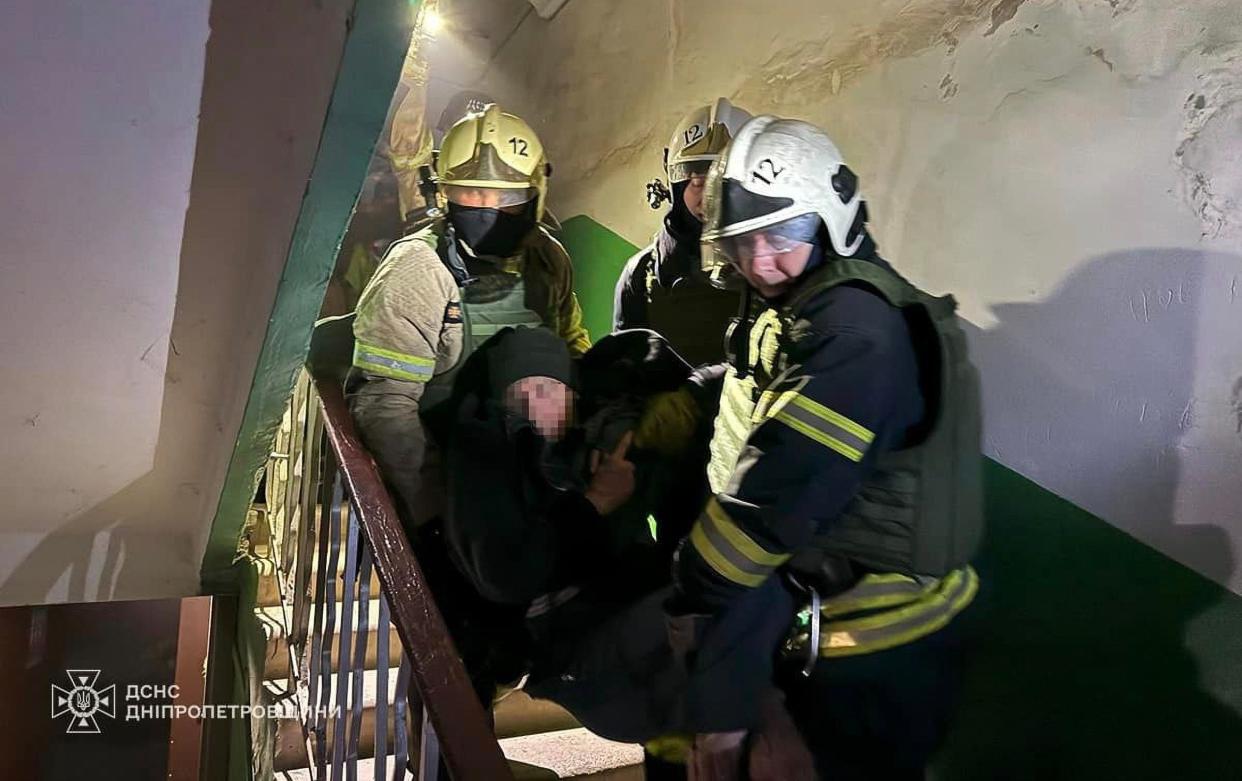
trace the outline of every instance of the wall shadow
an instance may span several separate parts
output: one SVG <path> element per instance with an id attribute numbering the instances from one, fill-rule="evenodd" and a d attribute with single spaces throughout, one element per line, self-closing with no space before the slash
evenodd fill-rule
<path id="1" fill-rule="evenodd" d="M 1174 525 L 1174 507 L 1183 473 L 1179 445 L 1187 429 L 1181 411 L 1193 388 L 1205 282 L 1219 263 L 1242 265 L 1242 258 L 1184 249 L 1138 249 L 1098 257 L 1081 265 L 1044 301 L 994 306 L 999 323 L 988 331 L 967 325 L 975 358 L 982 369 L 987 422 L 985 452 L 1026 476 L 990 460 L 986 472 L 988 531 L 978 568 L 983 579 L 977 641 L 957 723 L 935 769 L 937 779 L 1236 778 L 1242 734 L 1242 693 L 1237 686 L 1206 685 L 1203 672 L 1210 668 L 1216 681 L 1242 678 L 1242 636 L 1242 599 L 1209 580 L 1227 581 L 1236 563 L 1226 528 L 1238 528 L 1238 517 L 1205 518 Z M 1124 517 L 1109 517 L 1200 571 L 1187 568 L 1056 494 L 1070 495 Z M 1187 641 L 1195 626 L 1205 622 L 1215 628 L 1210 642 Z M 1128 298 L 1169 289 L 1172 296 L 1150 298 L 1131 313 Z"/>
<path id="2" fill-rule="evenodd" d="M 204 534 L 223 483 L 254 370 L 332 94 L 352 3 L 279 0 L 258 7 L 244 0 L 216 0 L 211 5 L 197 141 L 179 263 L 177 299 L 166 358 L 159 430 L 149 472 L 52 530 L 0 581 L 0 604 L 42 604 L 61 578 L 69 578 L 66 595 L 56 589 L 55 600 L 72 602 L 193 595 L 199 592 L 198 544 Z"/>

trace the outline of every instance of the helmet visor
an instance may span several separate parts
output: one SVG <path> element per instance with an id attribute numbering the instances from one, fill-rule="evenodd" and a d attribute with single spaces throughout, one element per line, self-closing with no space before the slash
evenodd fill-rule
<path id="1" fill-rule="evenodd" d="M 760 255 L 778 255 L 792 252 L 813 244 L 820 225 L 820 217 L 816 214 L 804 214 L 758 229 L 734 236 L 720 238 L 707 243 L 704 249 L 736 267 Z"/>
<path id="2" fill-rule="evenodd" d="M 686 181 L 695 176 L 706 176 L 713 160 L 710 159 L 706 160 L 692 160 L 675 163 L 669 166 L 669 178 L 671 183 Z"/>
<path id="3" fill-rule="evenodd" d="M 502 209 L 521 206 L 534 198 L 536 191 L 532 188 L 509 189 L 455 185 L 445 185 L 445 195 L 449 202 L 462 206 L 481 208 L 495 208 Z"/>

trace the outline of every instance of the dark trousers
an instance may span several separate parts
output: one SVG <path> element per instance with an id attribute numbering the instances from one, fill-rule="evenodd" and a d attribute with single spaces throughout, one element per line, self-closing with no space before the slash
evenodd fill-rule
<path id="1" fill-rule="evenodd" d="M 576 600 L 562 609 L 566 615 L 544 626 L 535 642 L 535 662 L 526 688 L 530 695 L 557 701 L 594 733 L 613 740 L 642 743 L 665 734 L 688 732 L 720 732 L 753 728 L 759 717 L 759 697 L 774 676 L 773 657 L 793 617 L 793 600 L 775 579 L 749 592 L 702 630 L 697 651 L 682 663 L 670 648 L 664 604 L 672 592 L 668 586 L 614 613 L 593 632 L 574 632 L 570 624 L 556 625 L 557 620 L 571 621 L 570 612 L 588 607 L 587 599 Z"/>
<path id="2" fill-rule="evenodd" d="M 795 665 L 783 666 L 777 675 L 791 714 L 814 756 L 820 777 L 834 781 L 920 781 L 925 778 L 927 764 L 947 733 L 960 687 L 964 664 L 964 648 L 970 608 L 941 630 L 912 643 L 876 653 L 819 660 L 808 678 Z"/>
<path id="3" fill-rule="evenodd" d="M 964 646 L 971 612 L 970 608 L 943 629 L 916 642 L 877 653 L 820 660 L 808 678 L 801 673 L 801 662 L 780 665 L 776 680 L 786 696 L 787 707 L 815 758 L 818 772 L 825 781 L 923 781 L 930 758 L 940 746 L 951 722 L 964 668 Z M 643 763 L 649 781 L 685 781 L 686 767 L 646 755 Z"/>
<path id="4" fill-rule="evenodd" d="M 492 701 L 498 685 L 516 682 L 527 670 L 528 644 L 525 626 L 524 609 L 493 603 L 483 598 L 452 561 L 437 521 L 419 529 L 415 536 L 414 547 L 419 563 L 481 704 L 490 716 Z"/>

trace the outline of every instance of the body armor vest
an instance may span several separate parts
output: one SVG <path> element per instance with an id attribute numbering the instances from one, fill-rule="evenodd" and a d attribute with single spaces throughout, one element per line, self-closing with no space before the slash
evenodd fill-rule
<path id="1" fill-rule="evenodd" d="M 966 564 L 978 548 L 983 528 L 980 438 L 980 397 L 978 372 L 968 359 L 965 336 L 955 317 L 956 301 L 950 296 L 934 297 L 922 292 L 895 273 L 865 261 L 837 259 L 812 275 L 783 307 L 764 310 L 750 326 L 748 372 L 731 367 L 726 379 L 712 444 L 709 476 L 713 493 L 726 492 L 740 452 L 751 431 L 764 421 L 765 391 L 777 381 L 785 366 L 784 344 L 798 336 L 797 313 L 806 302 L 836 286 L 848 282 L 863 282 L 903 312 L 914 343 L 926 413 L 900 448 L 881 454 L 859 491 L 839 517 L 831 520 L 814 539 L 811 560 L 799 555 L 789 565 L 798 572 L 800 559 L 812 569 L 814 554 L 843 558 L 865 570 L 940 577 Z"/>
<path id="2" fill-rule="evenodd" d="M 540 327 L 545 323 L 542 316 L 528 308 L 526 301 L 526 285 L 523 275 L 514 273 L 498 272 L 475 277 L 461 286 L 461 303 L 464 335 L 460 356 L 452 367 L 436 375 L 428 382 L 424 392 L 424 407 L 429 410 L 450 397 L 456 375 L 473 352 L 486 341 L 504 328 Z"/>

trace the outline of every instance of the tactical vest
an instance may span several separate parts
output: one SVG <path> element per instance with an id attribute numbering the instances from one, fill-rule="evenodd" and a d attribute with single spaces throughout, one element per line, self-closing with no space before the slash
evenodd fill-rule
<path id="1" fill-rule="evenodd" d="M 783 308 L 764 310 L 750 328 L 748 371 L 740 374 L 734 366 L 727 374 L 712 444 L 709 477 L 713 493 L 726 492 L 740 452 L 752 430 L 768 417 L 764 410 L 786 367 L 785 346 L 803 326 L 796 315 L 805 303 L 836 286 L 848 282 L 864 282 L 902 312 L 914 340 L 926 413 L 903 447 L 879 455 L 872 472 L 840 516 L 814 538 L 812 550 L 843 558 L 867 571 L 939 578 L 965 565 L 976 552 L 983 529 L 980 440 L 980 402 L 978 373 L 967 357 L 965 336 L 955 317 L 956 302 L 951 296 L 933 297 L 917 289 L 895 273 L 865 261 L 837 259 L 812 275 Z M 799 556 L 790 565 L 797 570 Z"/>
<path id="2" fill-rule="evenodd" d="M 472 278 L 460 287 L 464 337 L 459 357 L 452 367 L 436 375 L 427 383 L 423 397 L 423 408 L 429 410 L 450 397 L 456 376 L 469 357 L 482 344 L 504 328 L 532 328 L 544 325 L 544 318 L 526 306 L 526 283 L 523 274 L 500 271 Z M 450 245 L 449 251 L 455 253 L 456 249 Z"/>
<path id="3" fill-rule="evenodd" d="M 658 270 L 661 259 L 661 242 L 657 239 L 646 259 L 645 289 L 647 321 L 650 328 L 664 337 L 691 366 L 720 362 L 725 356 L 725 332 L 732 317 L 737 313 L 739 298 L 737 292 L 717 289 L 705 281 L 688 276 L 670 288 L 659 283 Z"/>

